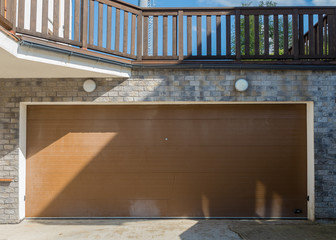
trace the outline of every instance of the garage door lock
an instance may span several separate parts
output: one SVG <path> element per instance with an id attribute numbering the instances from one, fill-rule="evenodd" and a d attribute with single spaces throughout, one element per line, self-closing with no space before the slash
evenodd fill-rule
<path id="1" fill-rule="evenodd" d="M 300 209 L 295 209 L 294 213 L 297 214 L 301 214 L 303 211 Z"/>

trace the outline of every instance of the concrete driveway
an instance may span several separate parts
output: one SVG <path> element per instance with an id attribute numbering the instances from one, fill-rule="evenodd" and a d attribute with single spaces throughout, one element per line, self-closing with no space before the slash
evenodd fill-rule
<path id="1" fill-rule="evenodd" d="M 336 225 L 314 224 L 308 221 L 247 221 L 239 220 L 235 221 L 221 220 L 26 220 L 21 223 L 14 225 L 0 225 L 0 240 L 67 240 L 74 239 L 78 240 L 89 239 L 99 239 L 120 240 L 124 239 L 165 240 L 173 240 L 177 239 L 186 240 L 225 240 L 254 239 L 259 240 L 268 239 L 277 240 L 284 239 L 289 240 L 293 239 L 308 240 L 313 240 L 317 239 L 326 240 L 336 240 Z"/>

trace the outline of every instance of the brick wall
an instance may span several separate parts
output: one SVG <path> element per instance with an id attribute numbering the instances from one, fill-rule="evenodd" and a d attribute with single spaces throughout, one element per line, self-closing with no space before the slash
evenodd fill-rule
<path id="1" fill-rule="evenodd" d="M 14 178 L 14 183 L 0 183 L 0 223 L 14 223 L 18 221 L 18 155 L 19 133 L 19 102 L 125 102 L 148 101 L 281 101 L 315 101 L 315 154 L 316 218 L 336 218 L 336 109 L 335 105 L 336 81 L 336 72 L 328 71 L 283 71 L 269 70 L 265 71 L 251 70 L 181 70 L 168 69 L 164 70 L 134 70 L 130 79 L 96 79 L 97 90 L 92 93 L 87 93 L 83 91 L 82 85 L 85 79 L 0 79 L 0 178 Z M 250 86 L 247 92 L 239 93 L 234 90 L 234 81 L 240 78 L 246 78 L 249 82 Z"/>

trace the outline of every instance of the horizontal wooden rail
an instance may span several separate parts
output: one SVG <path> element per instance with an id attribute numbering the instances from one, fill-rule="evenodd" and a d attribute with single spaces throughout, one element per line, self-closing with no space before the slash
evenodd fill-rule
<path id="1" fill-rule="evenodd" d="M 336 7 L 239 7 L 217 8 L 143 8 L 118 0 L 67 0 L 61 1 L 39 0 L 18 0 L 19 7 L 14 6 L 14 1 L 0 0 L 0 24 L 4 26 L 4 19 L 19 33 L 113 55 L 132 60 L 145 61 L 153 60 L 160 61 L 177 60 L 181 61 L 196 60 L 260 61 L 268 60 L 273 61 L 305 61 L 336 60 Z M 30 9 L 25 9 L 26 1 L 30 1 Z M 25 22 L 25 17 L 28 13 L 30 22 Z M 16 25 L 14 19 L 18 13 L 19 17 Z M 47 11 L 51 7 L 54 11 Z"/>

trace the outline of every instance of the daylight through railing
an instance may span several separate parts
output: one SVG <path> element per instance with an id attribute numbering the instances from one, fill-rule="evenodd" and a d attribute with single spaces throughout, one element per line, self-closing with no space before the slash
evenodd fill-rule
<path id="1" fill-rule="evenodd" d="M 17 16 L 16 32 L 101 52 L 140 61 L 153 60 L 219 60 L 223 61 L 242 60 L 276 60 L 280 61 L 291 60 L 325 60 L 336 59 L 336 7 L 253 7 L 219 8 L 143 8 L 118 0 L 18 0 L 17 14 L 13 10 L 17 7 L 5 5 L 12 1 L 0 0 L 0 16 L 14 23 Z"/>

